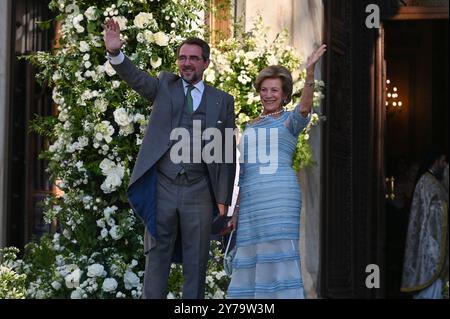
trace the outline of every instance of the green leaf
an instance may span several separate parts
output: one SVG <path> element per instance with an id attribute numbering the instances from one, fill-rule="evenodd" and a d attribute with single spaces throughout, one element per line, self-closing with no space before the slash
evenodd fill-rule
<path id="1" fill-rule="evenodd" d="M 95 33 L 96 31 L 96 29 L 97 25 L 95 23 L 91 22 L 89 22 L 87 26 L 87 31 L 90 33 Z"/>
<path id="2" fill-rule="evenodd" d="M 52 23 L 53 19 L 49 19 L 51 20 L 41 21 L 37 21 L 35 22 L 40 29 L 43 30 L 48 30 L 52 27 Z"/>

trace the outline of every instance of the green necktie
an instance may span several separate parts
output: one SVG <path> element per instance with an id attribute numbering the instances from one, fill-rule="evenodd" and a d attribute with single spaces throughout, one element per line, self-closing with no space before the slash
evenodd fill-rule
<path id="1" fill-rule="evenodd" d="M 193 99 L 191 93 L 192 91 L 195 87 L 191 84 L 187 86 L 189 87 L 188 88 L 186 96 L 186 102 L 188 109 L 190 113 L 193 113 Z"/>

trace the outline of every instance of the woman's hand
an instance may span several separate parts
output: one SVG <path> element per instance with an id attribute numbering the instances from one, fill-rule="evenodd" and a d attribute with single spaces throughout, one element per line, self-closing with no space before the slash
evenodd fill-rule
<path id="1" fill-rule="evenodd" d="M 120 50 L 122 46 L 122 45 L 126 42 L 121 39 L 120 38 L 120 29 L 119 24 L 112 19 L 110 19 L 103 25 L 104 33 L 104 38 L 105 46 L 107 51 L 114 54 Z"/>
<path id="2" fill-rule="evenodd" d="M 307 72 L 312 72 L 312 74 L 314 73 L 314 69 L 315 65 L 317 62 L 322 56 L 326 51 L 328 45 L 322 44 L 318 49 L 309 56 L 305 65 Z"/>

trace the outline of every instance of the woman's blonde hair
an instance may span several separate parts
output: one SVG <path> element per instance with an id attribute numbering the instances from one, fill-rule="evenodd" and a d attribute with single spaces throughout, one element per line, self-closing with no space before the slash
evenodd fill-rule
<path id="1" fill-rule="evenodd" d="M 254 86 L 257 92 L 259 93 L 261 89 L 262 82 L 267 79 L 272 78 L 279 78 L 282 83 L 282 88 L 283 92 L 286 96 L 283 102 L 283 106 L 287 104 L 291 101 L 293 89 L 293 81 L 291 73 L 285 67 L 276 65 L 272 65 L 261 70 L 256 79 Z"/>

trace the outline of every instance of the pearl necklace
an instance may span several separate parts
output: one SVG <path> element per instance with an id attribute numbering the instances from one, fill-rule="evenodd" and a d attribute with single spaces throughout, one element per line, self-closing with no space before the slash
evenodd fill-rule
<path id="1" fill-rule="evenodd" d="M 280 110 L 272 113 L 266 114 L 264 115 L 262 112 L 259 116 L 260 118 L 264 118 L 275 115 L 283 113 L 285 111 L 284 108 Z"/>

